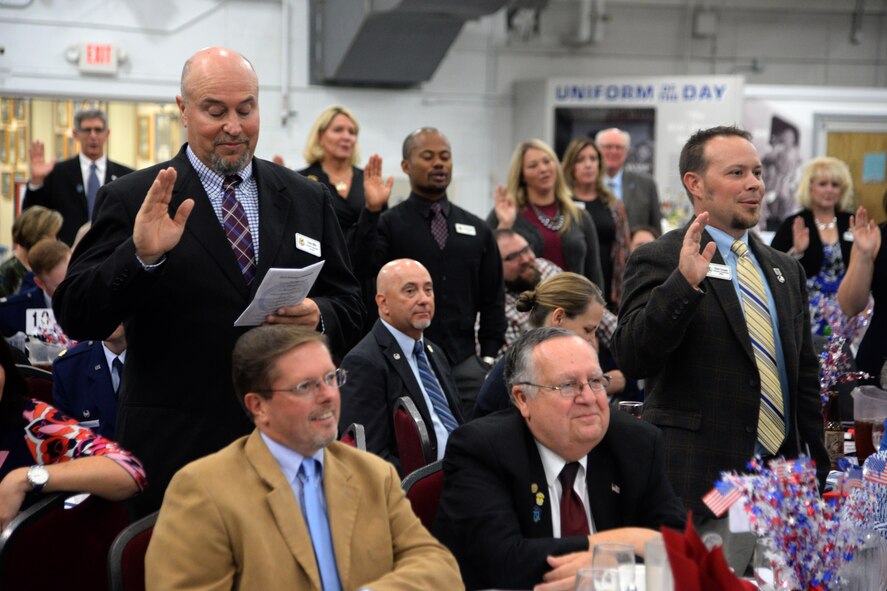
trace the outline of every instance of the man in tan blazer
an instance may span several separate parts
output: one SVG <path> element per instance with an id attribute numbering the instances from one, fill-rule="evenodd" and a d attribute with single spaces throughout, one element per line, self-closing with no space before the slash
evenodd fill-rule
<path id="1" fill-rule="evenodd" d="M 340 407 L 339 386 L 344 383 L 345 373 L 335 368 L 322 335 L 300 326 L 274 325 L 255 328 L 238 339 L 233 355 L 234 387 L 257 430 L 216 453 L 189 464 L 175 475 L 166 493 L 146 558 L 147 589 L 294 589 L 307 590 L 464 589 L 455 559 L 421 524 L 402 493 L 397 474 L 391 463 L 335 441 Z M 312 480 L 306 480 L 306 464 L 318 472 L 322 524 L 317 521 L 317 506 L 309 500 Z M 317 533 L 328 529 L 326 544 Z"/>

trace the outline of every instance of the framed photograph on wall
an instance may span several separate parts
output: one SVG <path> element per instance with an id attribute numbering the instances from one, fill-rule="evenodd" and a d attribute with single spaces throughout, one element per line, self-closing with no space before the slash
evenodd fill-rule
<path id="1" fill-rule="evenodd" d="M 13 111 L 13 119 L 24 122 L 27 117 L 27 108 L 26 99 L 20 98 L 13 101 L 14 106 Z"/>
<path id="2" fill-rule="evenodd" d="M 23 164 L 27 162 L 28 158 L 28 136 L 26 128 L 18 128 L 16 135 L 16 161 Z"/>
<path id="3" fill-rule="evenodd" d="M 56 119 L 55 123 L 56 127 L 69 127 L 68 116 L 68 101 L 57 101 L 55 111 Z"/>
<path id="4" fill-rule="evenodd" d="M 2 172 L 2 175 L 0 175 L 0 185 L 2 185 L 2 191 L 4 197 L 12 197 L 14 193 L 14 188 L 13 177 L 12 173 L 8 172 Z"/>
<path id="5" fill-rule="evenodd" d="M 7 129 L 0 129 L 0 163 L 8 164 L 10 160 L 9 141 L 9 134 Z"/>
<path id="6" fill-rule="evenodd" d="M 10 110 L 10 104 L 11 99 L 5 98 L 0 98 L 0 123 L 5 123 L 9 120 Z"/>

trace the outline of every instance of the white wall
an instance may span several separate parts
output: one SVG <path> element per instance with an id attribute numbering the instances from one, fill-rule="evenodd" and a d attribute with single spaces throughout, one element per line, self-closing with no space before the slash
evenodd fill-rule
<path id="1" fill-rule="evenodd" d="M 309 86 L 308 81 L 308 0 L 261 1 L 165 0 L 35 0 L 22 9 L 0 7 L 0 42 L 6 49 L 0 60 L 0 93 L 8 95 L 101 97 L 113 99 L 170 101 L 177 92 L 181 65 L 195 50 L 208 45 L 228 45 L 251 58 L 259 74 L 263 120 L 258 156 L 283 155 L 290 166 L 301 166 L 301 147 L 314 117 L 323 107 L 338 101 L 351 107 L 360 119 L 363 158 L 375 151 L 383 155 L 385 172 L 399 178 L 398 193 L 402 196 L 405 180 L 399 169 L 401 139 L 415 127 L 430 125 L 440 128 L 452 141 L 455 161 L 452 198 L 481 216 L 489 210 L 491 186 L 503 180 L 510 153 L 517 139 L 512 136 L 512 85 L 516 80 L 564 76 L 744 74 L 750 84 L 800 84 L 886 87 L 887 83 L 887 32 L 884 0 L 866 2 L 880 11 L 865 16 L 860 46 L 849 43 L 850 2 L 836 3 L 825 0 L 751 0 L 745 3 L 705 2 L 719 11 L 716 38 L 692 38 L 693 0 L 609 1 L 602 43 L 578 49 L 564 48 L 559 39 L 573 30 L 577 4 L 570 0 L 552 0 L 541 18 L 541 35 L 524 43 L 507 37 L 503 11 L 467 25 L 430 82 L 414 90 L 378 90 Z M 88 42 L 111 43 L 127 51 L 129 58 L 116 77 L 81 76 L 64 55 L 69 46 Z M 281 86 L 289 76 L 289 109 L 296 113 L 283 125 Z M 281 47 L 286 22 L 289 26 L 286 54 Z M 750 71 L 753 58 L 763 70 Z M 282 72 L 283 55 L 289 59 L 289 67 Z M 288 22 L 280 17 L 290 7 Z"/>

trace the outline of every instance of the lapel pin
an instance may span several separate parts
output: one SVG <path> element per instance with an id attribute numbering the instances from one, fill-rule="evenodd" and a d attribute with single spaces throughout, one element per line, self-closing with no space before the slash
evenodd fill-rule
<path id="1" fill-rule="evenodd" d="M 619 494 L 621 494 L 621 491 L 619 486 L 614 483 L 611 483 L 611 489 L 614 493 Z"/>
<path id="2" fill-rule="evenodd" d="M 429 352 L 434 353 L 432 346 L 430 344 L 426 344 L 426 346 Z"/>
<path id="3" fill-rule="evenodd" d="M 394 352 L 393 357 L 395 360 L 400 360 L 401 356 L 399 353 L 395 353 Z"/>
<path id="4" fill-rule="evenodd" d="M 102 367 L 101 364 L 97 364 L 96 366 L 95 364 L 94 370 L 98 371 L 101 370 Z"/>
<path id="5" fill-rule="evenodd" d="M 540 507 L 544 504 L 545 496 L 542 492 L 537 492 L 535 498 L 536 504 Z"/>
<path id="6" fill-rule="evenodd" d="M 531 492 L 532 494 L 536 494 L 538 491 L 538 486 L 536 483 L 532 483 L 531 486 Z"/>
<path id="7" fill-rule="evenodd" d="M 785 283 L 785 279 L 780 269 L 778 268 L 773 268 L 773 270 L 776 276 L 777 276 L 777 280 L 781 283 Z"/>
<path id="8" fill-rule="evenodd" d="M 533 522 L 538 524 L 541 520 L 541 510 L 539 506 L 533 508 Z"/>
<path id="9" fill-rule="evenodd" d="M 88 409 L 84 409 L 86 410 L 83 410 L 83 417 L 85 418 L 89 418 L 90 416 L 90 412 Z"/>

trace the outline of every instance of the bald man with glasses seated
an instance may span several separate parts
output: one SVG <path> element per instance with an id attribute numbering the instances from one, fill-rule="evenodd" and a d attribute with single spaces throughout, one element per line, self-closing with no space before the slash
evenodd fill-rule
<path id="1" fill-rule="evenodd" d="M 659 526 L 684 527 L 685 513 L 665 474 L 661 434 L 659 429 L 623 413 L 610 413 L 605 391 L 607 383 L 591 345 L 568 330 L 549 327 L 532 330 L 518 339 L 506 353 L 505 376 L 515 406 L 465 424 L 450 435 L 444 459 L 444 488 L 433 534 L 455 553 L 467 589 L 499 588 L 526 589 L 573 589 L 576 568 L 590 565 L 591 551 L 597 542 L 628 542 L 641 557 L 645 541 L 656 536 Z"/>

